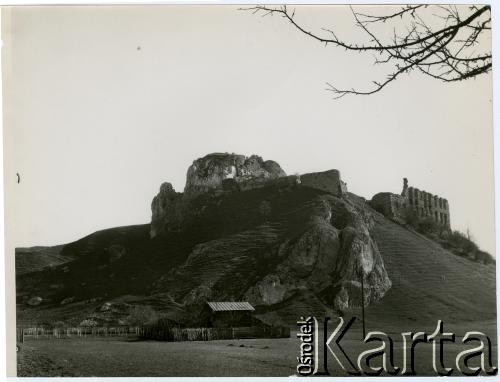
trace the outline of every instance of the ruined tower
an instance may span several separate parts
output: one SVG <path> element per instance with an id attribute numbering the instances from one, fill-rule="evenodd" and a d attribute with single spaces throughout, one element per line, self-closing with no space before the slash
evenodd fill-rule
<path id="1" fill-rule="evenodd" d="M 397 221 L 404 222 L 405 216 L 405 210 L 408 208 L 412 210 L 421 218 L 430 218 L 438 224 L 450 229 L 450 214 L 448 201 L 444 198 L 438 196 L 416 188 L 408 186 L 408 178 L 403 178 L 403 188 L 401 194 L 399 195 L 388 192 L 384 192 L 374 195 L 370 203 L 372 207 L 386 216 Z"/>

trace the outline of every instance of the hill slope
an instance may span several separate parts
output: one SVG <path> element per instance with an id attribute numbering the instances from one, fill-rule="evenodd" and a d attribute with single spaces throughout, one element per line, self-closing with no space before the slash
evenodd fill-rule
<path id="1" fill-rule="evenodd" d="M 446 323 L 470 321 L 484 321 L 496 319 L 495 267 L 491 265 L 484 265 L 455 255 L 443 249 L 434 242 L 379 215 L 374 230 L 374 236 L 383 257 L 387 271 L 393 283 L 393 287 L 387 293 L 381 302 L 370 307 L 367 312 L 378 322 L 410 321 L 434 323 L 440 318 Z"/>
<path id="2" fill-rule="evenodd" d="M 267 322 L 293 325 L 301 315 L 359 314 L 360 298 L 359 272 L 364 274 L 367 317 L 381 326 L 433 324 L 439 319 L 457 321 L 476 321 L 494 319 L 496 315 L 495 298 L 495 269 L 453 255 L 427 239 L 388 220 L 370 208 L 363 199 L 351 194 L 337 197 L 316 189 L 284 182 L 246 191 L 211 191 L 184 201 L 182 224 L 151 239 L 149 225 L 122 227 L 101 231 L 58 249 L 67 261 L 51 267 L 26 273 L 26 266 L 20 267 L 17 276 L 18 320 L 23 323 L 65 321 L 77 324 L 85 318 L 110 316 L 105 303 L 122 304 L 116 318 L 124 318 L 133 305 L 147 305 L 154 308 L 157 312 L 181 323 L 196 323 L 205 300 L 248 300 L 257 307 L 256 316 Z M 42 298 L 39 306 L 28 303 L 34 296 Z"/>
<path id="3" fill-rule="evenodd" d="M 49 247 L 40 246 L 25 248 L 16 248 L 16 255 L 15 260 L 16 274 L 19 275 L 30 272 L 39 271 L 45 268 L 60 265 L 73 259 L 60 253 L 64 246 L 65 245 L 60 245 L 58 246 L 53 246 Z"/>

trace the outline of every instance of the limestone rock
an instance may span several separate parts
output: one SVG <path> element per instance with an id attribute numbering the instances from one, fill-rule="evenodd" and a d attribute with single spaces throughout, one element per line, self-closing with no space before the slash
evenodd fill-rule
<path id="1" fill-rule="evenodd" d="M 253 287 L 248 290 L 244 298 L 254 305 L 271 305 L 280 303 L 291 296 L 294 291 L 305 287 L 305 283 L 299 279 L 292 277 L 286 277 L 288 276 L 285 272 L 281 271 L 280 274 L 269 274 L 267 275 Z"/>
<path id="2" fill-rule="evenodd" d="M 75 296 L 71 296 L 71 297 L 64 298 L 60 303 L 60 305 L 64 305 L 72 303 L 75 301 Z"/>
<path id="3" fill-rule="evenodd" d="M 101 311 L 106 312 L 104 311 L 109 311 L 111 309 L 112 303 L 108 302 L 107 302 L 103 304 L 100 308 Z"/>
<path id="4" fill-rule="evenodd" d="M 33 306 L 37 306 L 41 304 L 43 300 L 42 298 L 38 296 L 33 296 L 35 297 L 30 298 L 27 302 L 28 305 Z"/>
<path id="5" fill-rule="evenodd" d="M 185 211 L 189 209 L 190 201 L 198 195 L 215 189 L 219 192 L 232 192 L 260 187 L 264 186 L 268 181 L 287 176 L 276 162 L 270 160 L 264 161 L 261 157 L 254 155 L 247 157 L 235 154 L 212 153 L 194 161 L 188 170 L 184 193 L 177 193 L 169 182 L 163 183 L 160 188 L 160 192 L 154 198 L 151 205 L 152 213 L 150 236 L 154 237 L 166 231 L 174 231 L 180 229 Z"/>
<path id="6" fill-rule="evenodd" d="M 381 255 L 371 233 L 374 223 L 373 216 L 364 209 L 346 199 L 342 199 L 341 203 L 336 202 L 332 203 L 332 223 L 342 228 L 340 234 L 341 246 L 333 275 L 335 282 L 331 291 L 335 307 L 340 310 L 361 305 L 361 280 L 363 277 L 364 287 L 364 305 L 380 300 L 391 287 L 392 283 L 389 278 Z"/>
<path id="7" fill-rule="evenodd" d="M 254 155 L 247 157 L 242 155 L 222 153 L 214 153 L 205 156 L 194 161 L 188 170 L 186 184 L 184 191 L 187 194 L 195 194 L 205 192 L 211 189 L 221 186 L 224 179 L 233 179 L 238 183 L 243 183 L 249 181 L 253 183 L 263 183 L 267 180 L 274 179 L 287 175 L 275 161 L 264 161 L 261 157 Z"/>
<path id="8" fill-rule="evenodd" d="M 361 277 L 364 277 L 364 305 L 380 300 L 391 287 L 391 283 L 384 266 L 383 260 L 370 232 L 373 222 L 371 215 L 364 213 L 346 198 L 339 198 L 329 195 L 322 195 L 316 202 L 316 206 L 307 230 L 283 250 L 287 253 L 282 263 L 277 266 L 274 272 L 267 275 L 246 292 L 245 297 L 252 303 L 259 305 L 270 305 L 282 302 L 300 290 L 310 290 L 321 296 L 325 302 L 340 311 L 361 305 Z"/>
<path id="9" fill-rule="evenodd" d="M 154 198 L 151 205 L 152 214 L 150 234 L 153 238 L 159 233 L 163 232 L 167 225 L 170 229 L 175 229 L 179 225 L 182 218 L 181 205 L 182 194 L 176 192 L 170 183 L 166 182 L 161 185 L 159 193 Z"/>

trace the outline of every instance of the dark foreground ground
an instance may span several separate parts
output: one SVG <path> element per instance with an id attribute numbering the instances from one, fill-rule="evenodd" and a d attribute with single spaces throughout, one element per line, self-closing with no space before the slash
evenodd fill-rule
<path id="1" fill-rule="evenodd" d="M 18 376 L 137 377 L 170 376 L 286 376 L 295 375 L 300 342 L 294 335 L 288 339 L 263 339 L 229 340 L 202 342 L 168 342 L 142 341 L 131 338 L 97 338 L 34 340 L 26 341 L 18 354 Z M 432 344 L 419 344 L 416 348 L 415 362 L 417 375 L 436 375 L 432 367 Z M 360 341 L 361 333 L 357 331 L 349 332 L 349 338 L 342 341 L 342 345 L 356 364 L 357 356 L 363 351 L 377 347 L 379 343 L 367 345 Z M 462 336 L 457 334 L 456 343 L 445 343 L 445 366 L 456 368 L 455 361 L 456 355 L 467 348 L 462 342 Z M 402 344 L 401 335 L 390 334 L 394 341 L 394 357 L 396 366 L 402 366 Z M 331 355 L 328 361 L 330 374 L 338 376 L 346 376 Z M 497 365 L 497 355 L 496 340 L 492 338 L 494 344 L 493 351 L 493 364 Z M 453 375 L 461 375 L 456 369 Z"/>

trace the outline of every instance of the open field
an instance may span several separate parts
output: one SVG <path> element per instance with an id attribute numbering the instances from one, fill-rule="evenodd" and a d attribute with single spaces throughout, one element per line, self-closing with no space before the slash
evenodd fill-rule
<path id="1" fill-rule="evenodd" d="M 82 377 L 97 376 L 103 377 L 176 376 L 290 376 L 296 373 L 297 356 L 299 355 L 299 341 L 294 334 L 289 339 L 258 339 L 180 342 L 141 341 L 128 338 L 99 338 L 26 341 L 18 355 L 18 376 L 78 376 Z M 432 368 L 432 344 L 419 344 L 416 348 L 415 361 L 417 375 L 436 375 Z M 368 346 L 361 342 L 361 332 L 355 328 L 341 343 L 355 364 L 358 355 L 365 350 L 376 347 L 378 342 Z M 467 347 L 461 343 L 462 333 L 457 332 L 456 343 L 445 343 L 445 366 L 455 368 L 455 356 Z M 391 333 L 394 343 L 394 358 L 396 366 L 402 366 L 402 347 L 401 336 Z M 330 355 L 328 363 L 330 374 L 338 376 L 347 376 Z M 493 363 L 497 358 L 496 341 L 493 341 Z M 473 330 L 474 325 L 467 329 Z M 459 375 L 457 370 L 453 375 Z M 445 326 L 446 331 L 451 330 Z"/>

